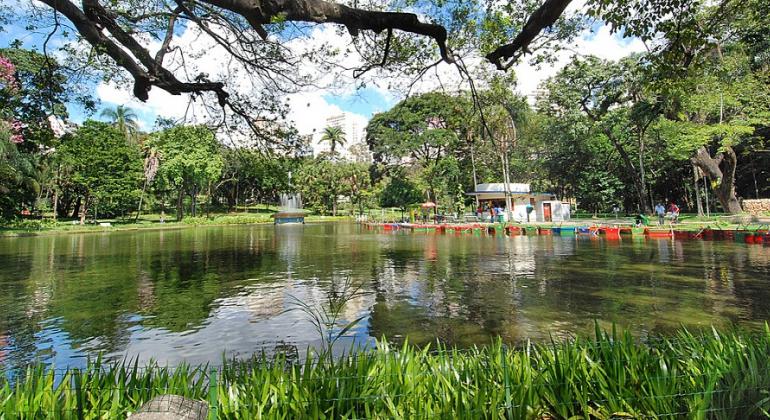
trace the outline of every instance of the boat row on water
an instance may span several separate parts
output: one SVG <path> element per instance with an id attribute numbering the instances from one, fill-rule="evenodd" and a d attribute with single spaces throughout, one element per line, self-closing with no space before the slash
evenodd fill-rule
<path id="1" fill-rule="evenodd" d="M 617 226 L 547 226 L 525 225 L 478 223 L 454 224 L 379 223 L 365 223 L 365 227 L 371 230 L 425 232 L 450 233 L 460 234 L 515 235 L 547 235 L 573 237 L 578 236 L 601 236 L 607 239 L 618 239 L 622 236 L 660 238 L 718 240 L 728 240 L 753 244 L 765 244 L 770 246 L 770 234 L 767 229 L 750 230 L 746 229 L 718 229 L 706 228 L 695 231 L 679 229 L 672 227 L 639 227 Z"/>

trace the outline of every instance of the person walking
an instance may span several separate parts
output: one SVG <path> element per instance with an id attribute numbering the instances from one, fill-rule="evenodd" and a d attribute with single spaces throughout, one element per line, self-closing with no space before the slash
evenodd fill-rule
<path id="1" fill-rule="evenodd" d="M 664 206 L 660 203 L 658 203 L 655 207 L 655 213 L 657 214 L 658 218 L 659 225 L 663 225 L 665 222 L 665 216 L 666 210 Z"/>
<path id="2" fill-rule="evenodd" d="M 672 223 L 676 223 L 678 222 L 678 218 L 680 211 L 679 207 L 672 201 L 669 206 L 669 211 L 671 214 L 672 219 Z"/>

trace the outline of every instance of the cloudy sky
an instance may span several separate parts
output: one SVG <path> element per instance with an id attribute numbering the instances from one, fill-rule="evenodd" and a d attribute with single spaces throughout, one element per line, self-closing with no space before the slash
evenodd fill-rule
<path id="1" fill-rule="evenodd" d="M 326 118 L 346 112 L 362 130 L 368 120 L 374 113 L 389 109 L 401 98 L 385 86 L 380 86 L 375 82 L 362 89 L 355 89 L 351 71 L 333 74 L 324 74 L 317 85 L 332 87 L 305 89 L 301 92 L 289 95 L 287 102 L 290 108 L 289 117 L 301 134 L 319 133 L 326 124 Z M 570 60 L 573 54 L 594 55 L 606 59 L 617 59 L 645 48 L 640 41 L 610 33 L 609 27 L 598 24 L 582 33 L 571 50 L 561 52 L 556 65 L 549 65 L 539 68 L 523 63 L 515 67 L 518 94 L 532 95 L 543 80 L 553 75 Z M 158 116 L 179 118 L 185 115 L 195 117 L 195 107 L 189 108 L 186 96 L 173 96 L 159 89 L 153 89 L 147 102 L 143 103 L 133 98 L 128 88 L 102 82 L 93 89 L 103 106 L 116 105 L 127 105 L 134 109 L 140 117 L 142 128 L 150 129 Z M 215 75 L 222 70 L 225 53 L 202 41 L 196 32 L 186 28 L 174 43 L 185 48 L 211 49 L 195 63 L 200 70 Z M 347 34 L 341 35 L 333 25 L 318 25 L 309 39 L 292 41 L 290 47 L 301 50 L 324 42 L 344 50 L 351 40 Z M 435 70 L 434 74 L 424 80 L 417 89 L 424 91 L 450 84 L 452 79 L 456 79 L 457 70 L 451 65 L 442 63 Z M 20 39 L 27 48 L 40 44 L 40 36 L 28 33 L 20 26 L 10 25 L 0 36 L 0 46 L 6 46 L 12 39 Z M 78 107 L 71 107 L 70 116 L 78 123 L 87 117 Z M 353 55 L 341 59 L 343 67 L 354 68 L 357 60 Z M 150 44 L 150 50 L 154 51 L 158 47 Z"/>

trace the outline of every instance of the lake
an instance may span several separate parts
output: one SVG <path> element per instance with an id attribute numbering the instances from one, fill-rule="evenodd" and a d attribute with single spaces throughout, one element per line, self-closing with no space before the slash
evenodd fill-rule
<path id="1" fill-rule="evenodd" d="M 641 337 L 670 333 L 682 326 L 694 329 L 735 325 L 759 329 L 770 316 L 770 247 L 727 242 L 584 238 L 541 236 L 487 236 L 369 231 L 355 224 L 330 223 L 299 226 L 254 225 L 12 238 L 0 238 L 0 364 L 13 368 L 37 360 L 63 367 L 83 365 L 87 357 L 102 353 L 109 359 L 138 358 L 142 363 L 154 358 L 164 364 L 220 362 L 223 357 L 247 357 L 257 351 L 271 352 L 276 346 L 295 345 L 301 350 L 319 343 L 318 334 L 292 299 L 320 303 L 332 287 L 348 278 L 366 294 L 348 303 L 344 316 L 349 320 L 364 317 L 342 344 L 369 346 L 378 338 L 423 345 L 437 341 L 463 347 L 486 344 L 496 337 L 513 344 L 592 333 L 595 319 L 605 328 L 616 322 Z"/>

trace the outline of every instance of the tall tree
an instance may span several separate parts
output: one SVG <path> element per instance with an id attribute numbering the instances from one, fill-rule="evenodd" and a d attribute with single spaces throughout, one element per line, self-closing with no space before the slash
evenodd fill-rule
<path id="1" fill-rule="evenodd" d="M 34 208 L 42 196 L 54 189 L 50 178 L 44 175 L 51 170 L 53 156 L 51 152 L 58 139 L 51 127 L 50 119 L 54 116 L 66 117 L 65 102 L 76 100 L 68 82 L 56 60 L 33 51 L 13 47 L 0 50 L 0 129 L 5 139 L 0 146 L 0 163 L 3 179 L 0 183 L 0 189 L 4 190 L 1 199 L 0 210 L 7 215 L 15 213 L 23 207 Z M 89 110 L 89 104 L 84 102 L 85 108 Z"/>
<path id="2" fill-rule="evenodd" d="M 734 149 L 753 137 L 757 128 L 770 127 L 770 73 L 763 71 L 753 72 L 750 59 L 740 45 L 735 45 L 693 70 L 689 77 L 679 80 L 672 89 L 677 98 L 668 114 L 668 118 L 662 125 L 669 141 L 672 154 L 679 159 L 689 159 L 709 177 L 714 185 L 716 195 L 724 211 L 731 213 L 741 213 L 741 207 L 736 193 L 735 182 L 738 158 Z"/>
<path id="3" fill-rule="evenodd" d="M 177 192 L 176 203 L 177 219 L 181 220 L 184 216 L 184 196 L 189 196 L 191 200 L 191 216 L 197 216 L 197 196 L 203 190 L 209 190 L 212 185 L 221 175 L 224 164 L 220 151 L 221 147 L 211 130 L 204 126 L 178 126 L 154 133 L 148 138 L 147 146 L 156 151 L 160 162 L 155 182 L 161 183 L 160 188 L 169 187 Z"/>
<path id="4" fill-rule="evenodd" d="M 107 123 L 88 120 L 74 134 L 65 136 L 57 151 L 58 157 L 72 169 L 68 179 L 81 199 L 79 213 L 80 223 L 83 224 L 89 210 L 100 211 L 104 214 L 117 215 L 133 207 L 139 197 L 141 189 L 142 163 L 140 151 L 136 145 L 127 144 L 122 133 Z"/>
<path id="5" fill-rule="evenodd" d="M 641 140 L 632 138 L 632 134 L 636 126 L 631 118 L 631 110 L 639 105 L 641 96 L 633 96 L 629 79 L 635 68 L 637 59 L 630 58 L 618 63 L 603 61 L 595 57 L 590 56 L 583 59 L 577 58 L 546 83 L 547 92 L 541 107 L 552 115 L 576 122 L 581 119 L 591 123 L 593 129 L 604 135 L 616 151 L 622 163 L 627 176 L 632 182 L 636 195 L 636 203 L 640 210 L 651 214 L 652 210 L 647 194 L 647 187 L 643 173 L 643 158 L 644 130 L 640 129 Z M 655 113 L 644 122 L 647 126 L 655 119 Z"/>
<path id="6" fill-rule="evenodd" d="M 116 125 L 119 131 L 123 133 L 127 141 L 133 141 L 139 127 L 137 114 L 130 108 L 129 108 L 124 105 L 118 105 L 114 107 L 109 107 L 102 110 L 100 116 L 107 118 L 112 124 Z"/>
<path id="7" fill-rule="evenodd" d="M 328 127 L 324 128 L 321 139 L 321 141 L 328 142 L 330 146 L 330 153 L 331 157 L 336 156 L 336 148 L 345 144 L 346 140 L 345 136 L 345 132 L 339 127 L 333 126 Z"/>

